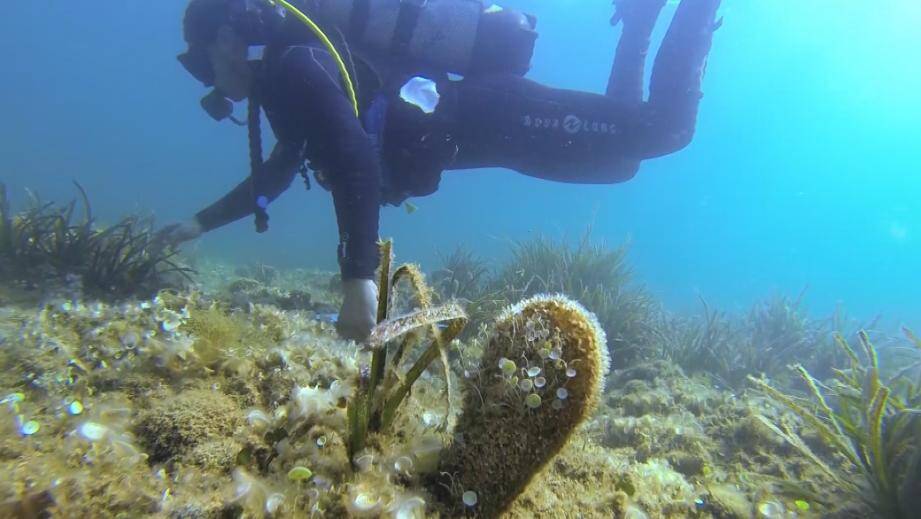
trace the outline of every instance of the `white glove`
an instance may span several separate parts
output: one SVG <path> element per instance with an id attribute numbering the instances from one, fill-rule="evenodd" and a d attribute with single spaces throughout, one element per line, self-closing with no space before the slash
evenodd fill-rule
<path id="1" fill-rule="evenodd" d="M 360 279 L 348 279 L 343 281 L 342 287 L 343 291 L 343 301 L 336 324 L 337 330 L 342 338 L 355 340 L 360 342 L 367 340 L 376 321 L 378 289 L 372 280 Z"/>

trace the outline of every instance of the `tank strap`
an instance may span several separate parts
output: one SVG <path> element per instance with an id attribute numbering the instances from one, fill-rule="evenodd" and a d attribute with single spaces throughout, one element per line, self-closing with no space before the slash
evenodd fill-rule
<path id="1" fill-rule="evenodd" d="M 382 149 L 382 142 L 387 110 L 389 102 L 387 95 L 381 92 L 374 97 L 366 110 L 362 119 L 364 129 L 371 139 L 374 147 L 379 151 Z"/>
<path id="2" fill-rule="evenodd" d="M 381 188 L 382 204 L 387 204 L 397 206 L 408 196 L 394 196 L 394 185 L 393 172 L 384 158 L 383 153 L 384 144 L 383 139 L 387 120 L 386 116 L 390 101 L 386 93 L 379 92 L 373 99 L 363 115 L 362 121 L 364 128 L 370 138 L 380 165 L 381 177 Z"/>
<path id="3" fill-rule="evenodd" d="M 400 3 L 400 8 L 394 32 L 390 44 L 390 51 L 393 56 L 400 57 L 408 55 L 411 40 L 426 0 L 405 0 Z"/>
<path id="4" fill-rule="evenodd" d="M 371 0 L 354 0 L 351 15 L 349 21 L 349 28 L 348 32 L 350 36 L 356 39 L 356 41 L 361 41 L 367 28 L 370 16 Z"/>

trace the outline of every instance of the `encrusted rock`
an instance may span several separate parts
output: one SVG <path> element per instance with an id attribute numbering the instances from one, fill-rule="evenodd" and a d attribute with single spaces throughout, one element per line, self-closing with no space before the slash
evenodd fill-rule
<path id="1" fill-rule="evenodd" d="M 203 390 L 190 390 L 172 398 L 158 398 L 156 406 L 142 414 L 137 426 L 137 433 L 150 457 L 150 462 L 154 463 L 174 460 L 178 456 L 190 453 L 198 446 L 207 442 L 230 437 L 242 422 L 242 414 L 234 400 L 219 392 Z M 199 457 L 199 461 L 206 461 L 210 457 Z"/>

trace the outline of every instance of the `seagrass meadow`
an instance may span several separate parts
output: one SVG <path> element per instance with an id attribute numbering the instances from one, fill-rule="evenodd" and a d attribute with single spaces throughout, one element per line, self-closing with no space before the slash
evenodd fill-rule
<path id="1" fill-rule="evenodd" d="M 70 248 L 42 249 L 53 282 L 38 281 L 48 270 L 12 269 L 5 271 L 0 300 L 0 513 L 4 517 L 513 517 L 692 517 L 711 518 L 863 517 L 910 518 L 917 508 L 921 475 L 921 342 L 907 328 L 897 340 L 843 319 L 813 320 L 800 310 L 801 300 L 774 296 L 738 316 L 703 307 L 699 315 L 673 315 L 662 309 L 626 267 L 626 249 L 592 244 L 587 238 L 575 247 L 545 239 L 516 243 L 508 264 L 496 269 L 461 248 L 425 275 L 417 265 L 396 265 L 390 241 L 381 245 L 379 323 L 367 345 L 339 340 L 333 326 L 338 277 L 329 273 L 197 260 L 193 272 L 179 256 L 162 255 L 163 268 L 182 270 L 181 279 L 137 296 L 115 286 L 103 296 L 71 278 L 84 271 L 53 259 Z M 22 217 L 5 214 L 4 237 L 40 225 L 69 231 L 105 241 L 91 225 L 72 231 L 68 212 L 37 205 Z M 24 238 L 15 242 L 16 255 L 35 245 Z"/>

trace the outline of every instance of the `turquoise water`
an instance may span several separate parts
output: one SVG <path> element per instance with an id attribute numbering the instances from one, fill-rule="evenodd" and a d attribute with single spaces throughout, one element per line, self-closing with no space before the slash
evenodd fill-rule
<path id="1" fill-rule="evenodd" d="M 867 1 L 725 0 L 725 23 L 714 42 L 695 142 L 681 153 L 646 163 L 636 179 L 619 186 L 575 186 L 551 184 L 501 170 L 447 173 L 437 194 L 414 202 L 420 209 L 412 215 L 391 207 L 382 211 L 382 235 L 395 237 L 401 257 L 435 267 L 438 252 L 448 252 L 460 241 L 486 257 L 506 255 L 508 241 L 539 233 L 576 238 L 591 224 L 594 238 L 615 244 L 630 238 L 632 263 L 640 278 L 673 309 L 697 309 L 697 294 L 722 308 L 741 309 L 775 291 L 796 295 L 807 285 L 809 309 L 828 315 L 840 301 L 853 315 L 868 318 L 881 312 L 891 324 L 907 323 L 921 329 L 921 269 L 921 179 L 918 175 L 921 69 L 915 65 L 921 42 L 921 5 L 912 0 Z M 203 89 L 180 68 L 174 56 L 184 48 L 179 23 L 185 2 L 45 2 L 8 2 L 0 19 L 0 39 L 6 50 L 0 92 L 4 114 L 0 119 L 0 176 L 20 203 L 24 186 L 61 201 L 74 197 L 71 178 L 86 186 L 102 220 L 137 210 L 154 212 L 162 222 L 186 218 L 247 175 L 245 130 L 212 122 L 197 106 Z M 505 3 L 537 14 L 541 34 L 530 78 L 557 86 L 602 91 L 618 33 L 607 25 L 609 0 L 519 0 Z M 336 231 L 329 194 L 317 189 L 306 194 L 298 183 L 272 208 L 272 230 L 256 236 L 249 219 L 206 236 L 196 248 L 242 261 L 254 259 L 285 266 L 306 265 L 335 269 Z M 674 8 L 669 6 L 662 18 L 661 31 Z"/>

